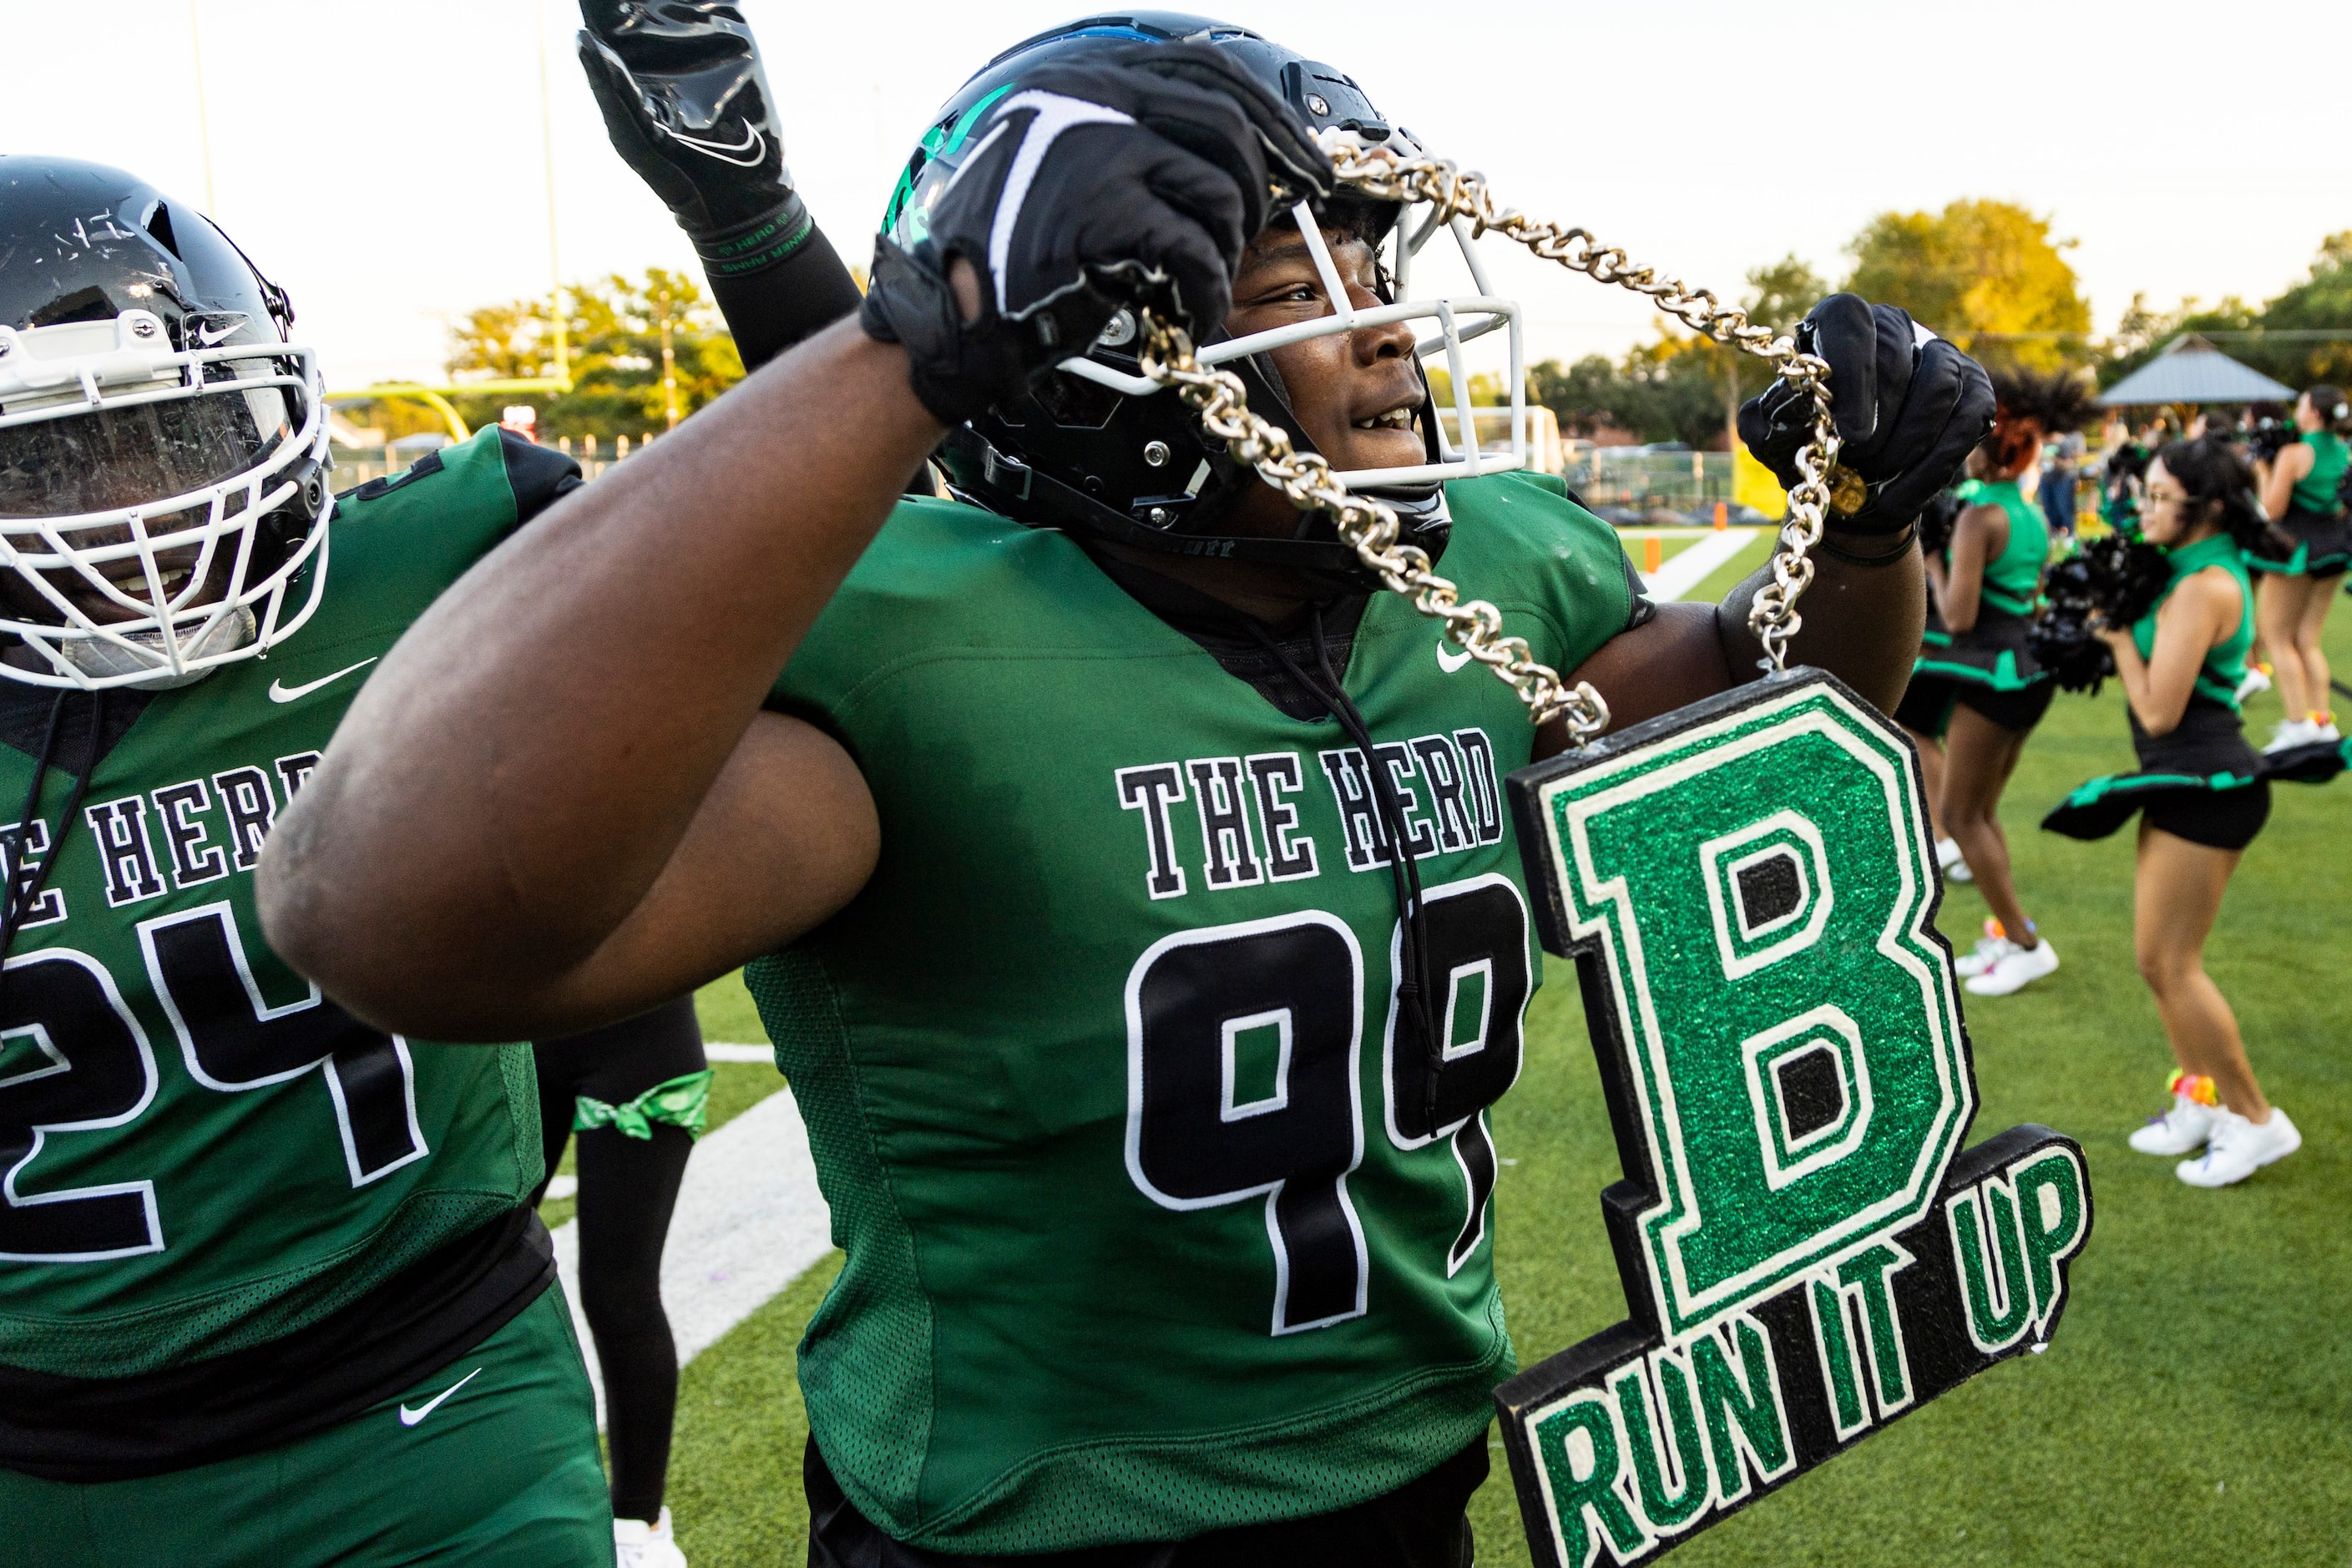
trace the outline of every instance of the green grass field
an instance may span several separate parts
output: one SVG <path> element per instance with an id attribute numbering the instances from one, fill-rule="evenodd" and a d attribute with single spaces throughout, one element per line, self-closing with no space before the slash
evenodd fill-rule
<path id="1" fill-rule="evenodd" d="M 2006 1363 L 1682 1548 L 1683 1564 L 2347 1563 L 2352 1556 L 2352 1021 L 2344 974 L 2352 916 L 2345 879 L 2352 786 L 2277 788 L 2273 821 L 2242 865 L 2209 952 L 2210 971 L 2236 1007 L 2264 1086 L 2305 1132 L 2304 1151 L 2234 1190 L 2199 1192 L 2124 1145 L 2126 1132 L 2160 1107 L 2168 1056 L 2130 953 L 2130 834 L 2087 846 L 2037 832 L 2038 816 L 2081 779 L 2131 763 L 2120 693 L 2062 698 L 2025 753 L 2004 809 L 2023 898 L 2064 962 L 2060 973 L 2012 998 L 1976 1001 L 1969 1010 L 1981 1102 L 1971 1142 L 2027 1120 L 2068 1131 L 2090 1152 L 2097 1230 L 2073 1272 L 2074 1297 L 2050 1352 Z M 1496 1202 L 1499 1271 L 1522 1363 L 1559 1351 L 1626 1316 L 1596 1200 L 1618 1172 L 1572 976 L 1559 963 L 1530 1011 L 1527 1069 L 1494 1120 L 1506 1167 Z M 799 1466 L 805 1430 L 792 1349 L 839 1260 L 818 1267 L 685 1370 L 670 1490 L 682 1544 L 698 1568 L 799 1563 L 804 1549 Z M 1528 1562 L 1499 1450 L 1496 1473 L 1473 1503 L 1483 1565 Z M 760 1040 L 737 985 L 704 996 L 711 1038 Z M 1982 900 L 1963 886 L 1947 899 L 1942 927 L 1964 949 L 1984 918 Z M 764 1068 L 730 1068 L 729 1106 L 738 1108 L 757 1091 Z M 1693 596 L 1717 596 L 1761 559 L 1760 543 Z M 2352 671 L 2352 609 L 2336 616 L 2330 651 Z M 2274 699 L 2258 699 L 2248 717 L 2259 735 L 2279 716 Z"/>

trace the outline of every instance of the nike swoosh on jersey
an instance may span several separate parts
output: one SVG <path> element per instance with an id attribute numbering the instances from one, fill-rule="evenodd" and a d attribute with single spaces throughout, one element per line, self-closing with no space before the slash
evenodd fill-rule
<path id="1" fill-rule="evenodd" d="M 1436 651 L 1437 660 L 1443 669 L 1449 674 L 1457 671 L 1472 659 L 1472 656 L 1467 649 L 1451 649 L 1446 639 L 1441 637 Z"/>
<path id="2" fill-rule="evenodd" d="M 320 689 L 351 673 L 376 661 L 377 655 L 372 657 L 323 678 L 297 687 L 288 688 L 280 680 L 273 680 L 268 693 L 271 701 L 281 704 L 293 701 Z"/>
<path id="3" fill-rule="evenodd" d="M 426 1418 L 441 1405 L 478 1376 L 482 1368 L 478 1367 L 457 1384 L 446 1389 L 419 1408 L 412 1409 L 404 1403 L 398 1412 L 400 1423 L 404 1426 L 414 1427 Z"/>

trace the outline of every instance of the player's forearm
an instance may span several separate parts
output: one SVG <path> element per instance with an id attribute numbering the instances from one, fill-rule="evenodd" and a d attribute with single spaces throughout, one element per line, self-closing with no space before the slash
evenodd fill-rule
<path id="1" fill-rule="evenodd" d="M 1815 579 L 1796 606 L 1803 626 L 1789 644 L 1788 663 L 1815 665 L 1834 674 L 1883 710 L 1891 711 L 1900 700 L 1915 659 L 1925 622 L 1926 591 L 1920 552 L 1914 542 L 1889 563 L 1864 566 L 1844 561 L 1822 548 L 1811 552 Z M 1769 561 L 1724 599 L 1716 622 L 1728 667 L 1739 679 L 1752 679 L 1764 648 L 1748 622 L 1756 594 L 1774 579 Z M 1865 560 L 1887 551 L 1885 539 L 1843 537 L 1832 532 L 1826 541 Z"/>
<path id="2" fill-rule="evenodd" d="M 461 579 L 387 655 L 299 798 L 273 832 L 258 889 L 273 945 L 362 1013 L 408 987 L 496 978 L 524 986 L 551 982 L 579 965 L 618 929 L 660 875 L 793 648 L 873 535 L 940 428 L 908 392 L 905 354 L 844 322 L 755 376 L 640 457 L 569 498 Z"/>

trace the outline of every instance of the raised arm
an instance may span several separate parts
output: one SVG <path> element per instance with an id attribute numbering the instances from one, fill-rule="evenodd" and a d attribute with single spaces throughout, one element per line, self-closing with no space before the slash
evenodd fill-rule
<path id="1" fill-rule="evenodd" d="M 931 214 L 930 237 L 911 255 L 884 244 L 859 321 L 838 324 L 766 367 L 644 454 L 552 508 L 457 584 L 389 654 L 268 846 L 258 891 L 272 945 L 356 1013 L 388 1028 L 444 1038 L 525 1037 L 575 1029 L 651 1005 L 787 939 L 855 894 L 875 856 L 872 802 L 839 747 L 807 727 L 761 710 L 773 681 L 945 426 L 1028 384 L 1142 292 L 1182 320 L 1222 321 L 1234 265 L 1268 210 L 1268 163 L 1284 153 L 1287 188 L 1312 190 L 1329 170 L 1296 126 L 1260 122 L 1261 105 L 1217 89 L 1230 69 L 1209 50 L 1165 45 L 1144 66 L 1063 67 L 999 110 L 993 145 L 971 162 Z M 1206 79 L 1166 75 L 1206 58 Z"/>
<path id="2" fill-rule="evenodd" d="M 1914 523 L 1926 502 L 1948 484 L 1991 422 L 1994 400 L 1984 371 L 1947 342 L 1918 331 L 1904 311 L 1837 294 L 1817 305 L 1800 330 L 1799 345 L 1830 363 L 1833 416 L 1845 447 L 1839 460 L 1866 481 L 1868 498 L 1851 516 L 1836 517 L 1813 552 L 1815 581 L 1797 605 L 1804 625 L 1789 647 L 1789 661 L 1828 668 L 1884 710 L 1899 702 L 1924 626 L 1925 588 Z M 1610 640 L 1577 671 L 1607 699 L 1619 729 L 1757 677 L 1764 650 L 1748 624 L 1755 595 L 1773 578 L 1769 562 L 1717 605 L 1666 605 L 1647 623 Z M 1793 457 L 1810 430 L 1810 404 L 1777 384 L 1740 410 L 1741 438 L 1792 488 L 1798 477 Z M 1538 752 L 1549 755 L 1566 743 L 1565 730 L 1557 725 L 1539 741 Z"/>
<path id="3" fill-rule="evenodd" d="M 737 6 L 710 0 L 678 0 L 656 7 L 624 0 L 583 0 L 579 58 L 615 150 L 666 204 L 694 242 L 713 294 L 748 369 L 756 369 L 859 307 L 858 288 L 793 185 L 766 65 Z"/>
<path id="4" fill-rule="evenodd" d="M 361 1016 L 401 1031 L 446 1038 L 536 1035 L 584 1026 L 655 1002 L 793 936 L 855 892 L 874 858 L 873 808 L 840 748 L 805 725 L 761 711 L 772 682 L 940 430 L 908 389 L 905 354 L 843 323 L 755 375 L 644 454 L 559 503 L 452 587 L 385 658 L 306 788 L 272 834 L 260 874 L 261 912 L 273 946 Z"/>
<path id="5" fill-rule="evenodd" d="M 2269 464 L 2260 466 L 2262 503 L 2266 515 L 2273 521 L 2283 518 L 2287 511 L 2294 486 L 2309 475 L 2315 458 L 2309 444 L 2298 442 L 2282 449 Z"/>
<path id="6" fill-rule="evenodd" d="M 1984 574 L 1988 563 L 2000 556 L 2009 544 L 2009 515 L 1999 506 L 1981 505 L 1966 508 L 1955 521 L 1947 569 L 1937 574 L 1937 606 L 1946 626 L 1958 633 L 1974 629 L 1981 608 Z"/>

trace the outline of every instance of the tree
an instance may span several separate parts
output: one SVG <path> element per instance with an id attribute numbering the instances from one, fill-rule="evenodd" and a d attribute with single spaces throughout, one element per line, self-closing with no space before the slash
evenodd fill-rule
<path id="1" fill-rule="evenodd" d="M 1564 370 L 1557 361 L 1544 361 L 1530 369 L 1530 395 L 1553 409 L 1564 430 L 1588 437 L 1603 428 L 1631 431 L 1643 442 L 1682 440 L 1696 447 L 1726 448 L 1738 404 L 1762 388 L 1772 373 L 1765 361 L 1698 335 L 1682 334 L 1662 327 L 1657 340 L 1635 348 L 1616 364 L 1599 355 L 1588 356 Z M 1829 289 L 1809 266 L 1792 255 L 1748 273 L 1749 290 L 1741 301 L 1751 321 L 1786 334 Z"/>
<path id="2" fill-rule="evenodd" d="M 615 274 L 564 290 L 572 391 L 539 401 L 541 437 L 642 437 L 667 427 L 667 397 L 663 384 L 661 329 L 667 318 L 681 416 L 700 408 L 744 376 L 740 354 L 696 279 L 656 267 L 635 280 Z M 447 370 L 454 381 L 547 377 L 556 374 L 551 311 L 546 300 L 526 300 L 482 307 L 454 328 Z M 457 400 L 461 414 L 472 424 L 494 422 L 509 397 L 492 395 Z"/>
<path id="3" fill-rule="evenodd" d="M 2264 332 L 2352 330 L 2352 230 L 2326 237 L 2306 279 L 2268 303 L 2256 324 Z M 2352 339 L 2280 339 L 2255 345 L 2258 353 L 2247 357 L 2260 369 L 2299 388 L 2323 381 L 2342 387 L 2352 381 Z"/>
<path id="4" fill-rule="evenodd" d="M 1896 304 L 1972 354 L 2044 370 L 2091 359 L 2089 307 L 2062 251 L 2075 242 L 2051 240 L 2049 221 L 2011 203 L 1979 199 L 1955 200 L 1938 215 L 1885 213 L 1870 221 L 1847 248 L 1856 262 L 1844 288 L 1875 302 Z"/>
<path id="5" fill-rule="evenodd" d="M 2208 310 L 2190 298 L 2170 311 L 2158 311 L 2137 295 L 2106 345 L 2107 356 L 2098 367 L 2102 384 L 2111 384 L 2156 356 L 2175 337 L 2189 331 L 2213 336 L 2226 353 L 2266 374 L 2297 389 L 2322 382 L 2342 386 L 2352 381 L 2352 336 L 2334 337 L 2318 334 L 2352 333 L 2352 230 L 2324 238 L 2306 278 L 2257 309 L 2232 296 Z"/>
<path id="6" fill-rule="evenodd" d="M 1780 261 L 1750 270 L 1746 277 L 1750 289 L 1742 304 L 1752 322 L 1771 327 L 1778 334 L 1791 334 L 1811 307 L 1832 291 L 1826 282 L 1806 263 L 1790 252 Z"/>

